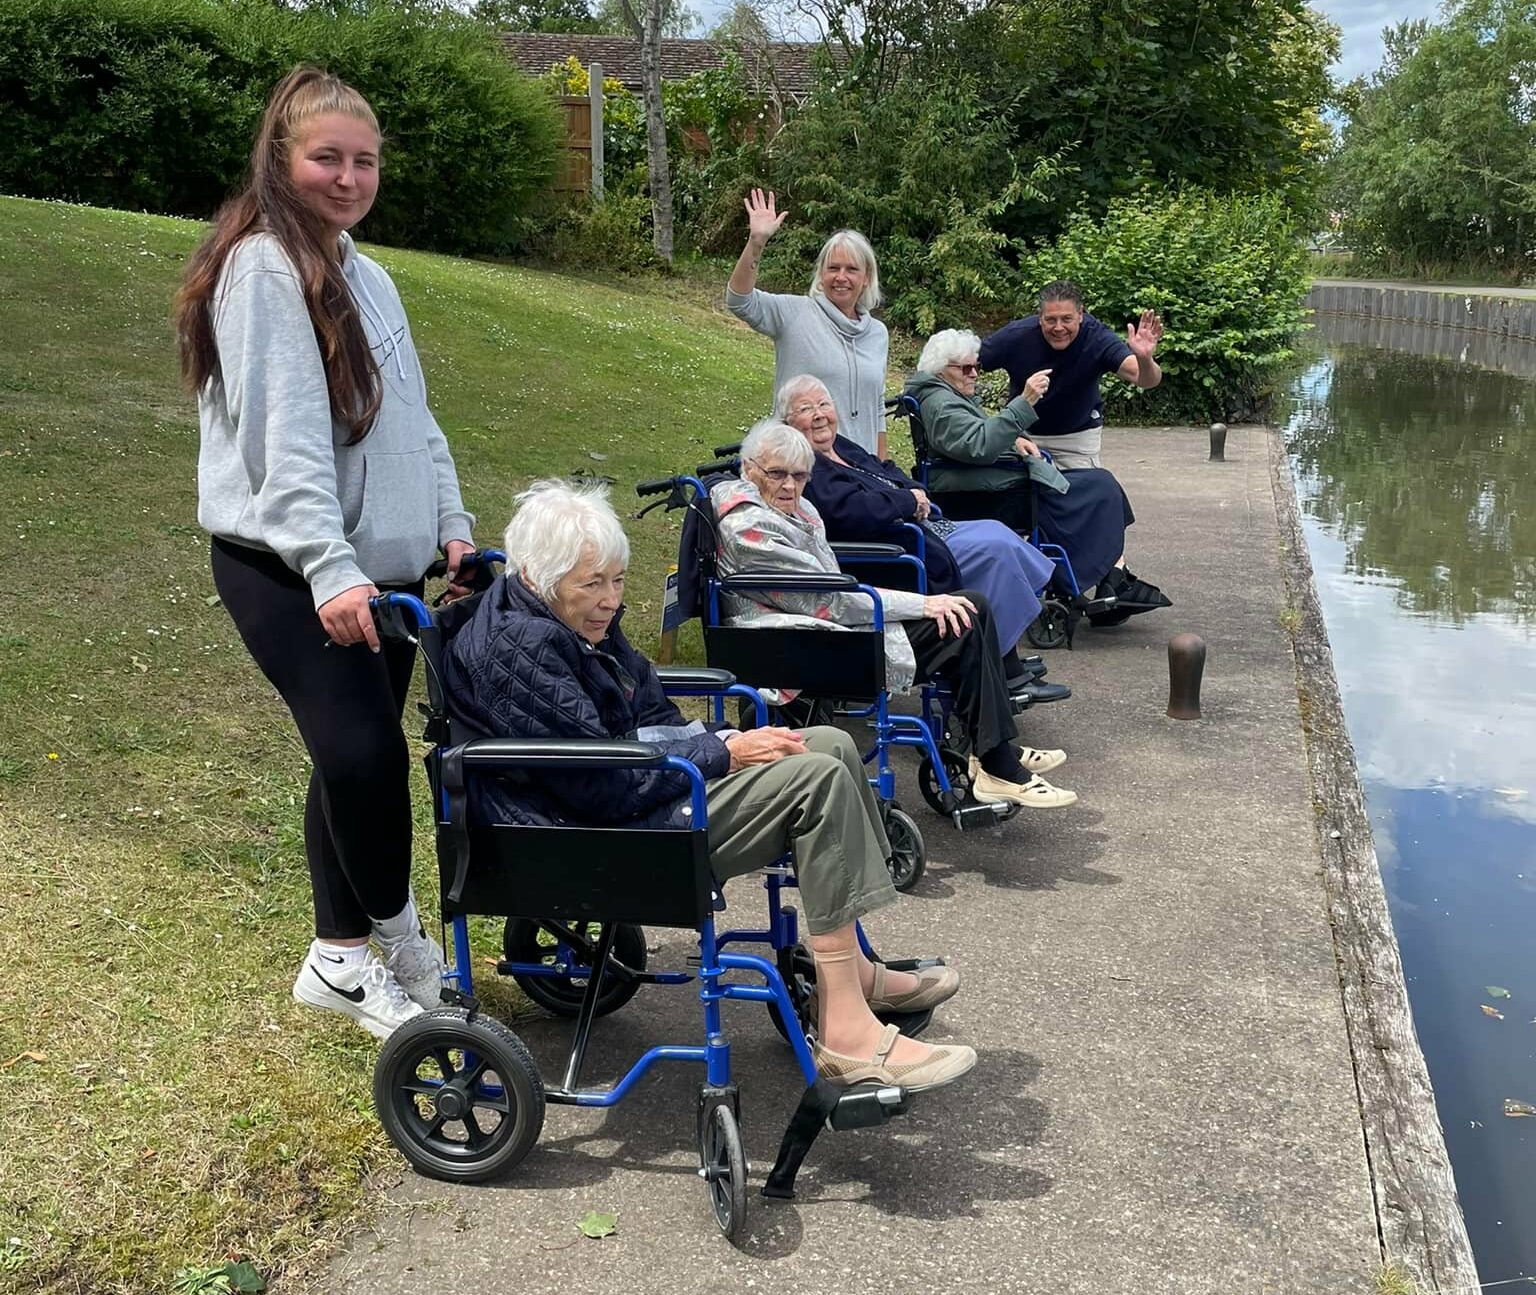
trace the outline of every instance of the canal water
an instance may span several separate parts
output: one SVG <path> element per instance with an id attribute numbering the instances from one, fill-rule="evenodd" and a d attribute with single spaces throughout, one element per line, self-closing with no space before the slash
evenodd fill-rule
<path id="1" fill-rule="evenodd" d="M 1283 423 L 1352 742 L 1355 746 L 1413 1007 L 1482 1280 L 1487 1283 L 1536 1275 L 1536 348 L 1500 348 L 1495 356 L 1469 336 L 1428 335 L 1319 316 L 1315 358 L 1294 381 Z M 1527 1105 L 1531 1117 L 1508 1116 L 1505 1100 Z"/>

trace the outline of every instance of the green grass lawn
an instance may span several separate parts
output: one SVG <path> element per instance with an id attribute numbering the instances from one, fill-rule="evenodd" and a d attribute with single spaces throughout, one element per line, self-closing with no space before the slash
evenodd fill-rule
<path id="1" fill-rule="evenodd" d="M 305 755 L 277 699 L 248 659 L 211 588 L 205 537 L 195 523 L 196 418 L 178 383 L 167 306 L 199 228 L 195 223 L 0 197 L 0 661 L 0 701 L 8 737 L 0 751 L 0 1095 L 0 1291 L 146 1292 L 172 1289 L 179 1270 L 249 1258 L 264 1275 L 302 1271 L 355 1216 L 367 1172 L 399 1163 L 374 1121 L 368 1094 L 375 1044 L 351 1024 L 295 1006 L 288 989 L 311 933 L 301 836 Z M 371 248 L 395 278 L 411 317 L 433 396 L 483 542 L 496 541 L 514 491 L 534 477 L 586 469 L 614 476 L 620 509 L 632 509 L 634 481 L 699 461 L 763 410 L 771 378 L 770 346 L 691 294 L 643 282 L 612 287 L 523 269 Z M 654 642 L 659 583 L 675 548 L 675 524 L 656 514 L 632 526 L 631 634 L 642 646 Z M 417 832 L 418 891 L 435 907 L 427 834 Z M 486 923 L 476 934 L 486 954 L 497 933 Z M 515 990 L 496 1005 L 516 1013 Z"/>

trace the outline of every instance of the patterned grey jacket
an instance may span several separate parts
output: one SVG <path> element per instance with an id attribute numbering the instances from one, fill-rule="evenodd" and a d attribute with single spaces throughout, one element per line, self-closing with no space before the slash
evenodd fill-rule
<path id="1" fill-rule="evenodd" d="M 827 540 L 823 521 L 813 505 L 802 498 L 793 517 L 767 504 L 750 481 L 730 480 L 718 483 L 710 492 L 720 535 L 719 569 L 722 575 L 776 571 L 794 574 L 838 573 L 838 563 Z M 730 624 L 843 630 L 872 625 L 874 613 L 869 598 L 861 593 L 755 591 L 751 598 L 737 593 L 722 596 L 722 613 Z M 885 620 L 885 650 L 888 688 L 901 693 L 911 689 L 917 670 L 912 646 L 900 622 L 923 618 L 923 597 L 918 593 L 879 589 Z"/>

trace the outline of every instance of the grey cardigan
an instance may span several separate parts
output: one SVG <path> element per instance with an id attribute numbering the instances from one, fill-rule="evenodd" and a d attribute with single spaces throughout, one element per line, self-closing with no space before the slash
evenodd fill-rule
<path id="1" fill-rule="evenodd" d="M 886 424 L 883 404 L 888 356 L 888 332 L 883 323 L 866 313 L 851 321 L 819 296 L 768 293 L 760 290 L 742 295 L 726 288 L 726 308 L 752 328 L 775 340 L 775 393 L 792 377 L 807 373 L 823 381 L 837 408 L 840 432 L 873 454 Z"/>

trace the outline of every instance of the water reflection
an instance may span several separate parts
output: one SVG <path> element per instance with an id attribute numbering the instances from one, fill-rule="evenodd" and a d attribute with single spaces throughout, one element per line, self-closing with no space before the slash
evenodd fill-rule
<path id="1" fill-rule="evenodd" d="M 1471 368 L 1382 351 L 1332 347 L 1328 355 L 1300 379 L 1296 407 L 1286 434 L 1295 465 L 1307 479 L 1308 513 L 1346 541 L 1348 570 L 1357 577 L 1391 579 L 1404 609 L 1459 624 L 1469 616 L 1492 612 L 1511 615 L 1528 624 L 1536 614 L 1536 384 Z"/>
<path id="2" fill-rule="evenodd" d="M 1536 754 L 1536 406 L 1536 382 L 1471 370 L 1449 361 L 1332 346 L 1297 381 L 1286 431 L 1311 556 L 1415 1011 L 1482 1280 L 1495 1283 L 1536 1271 L 1536 1121 L 1505 1118 L 1502 1099 L 1536 1102 Z M 1489 998 L 1489 985 L 1509 989 L 1509 1000 Z M 1504 1019 L 1484 1014 L 1481 1004 L 1497 1005 Z"/>
<path id="3" fill-rule="evenodd" d="M 1436 323 L 1423 323 L 1381 318 L 1319 313 L 1313 317 L 1315 336 L 1329 345 L 1380 348 L 1398 353 L 1449 359 L 1461 364 L 1523 377 L 1536 376 L 1536 344 L 1529 339 L 1473 330 L 1448 328 Z"/>

